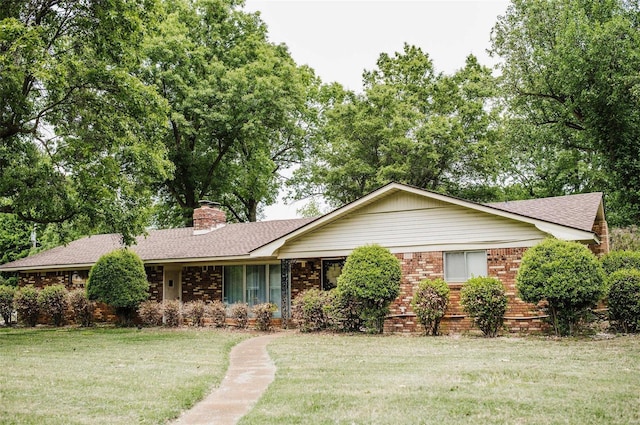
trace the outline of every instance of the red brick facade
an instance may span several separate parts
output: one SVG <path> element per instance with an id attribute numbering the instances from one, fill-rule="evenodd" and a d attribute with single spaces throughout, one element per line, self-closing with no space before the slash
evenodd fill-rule
<path id="1" fill-rule="evenodd" d="M 292 261 L 290 277 L 291 281 L 291 300 L 295 299 L 298 294 L 309 289 L 321 289 L 321 277 L 322 261 L 318 258 L 314 258 L 312 259 L 298 260 Z"/>
<path id="2" fill-rule="evenodd" d="M 187 302 L 200 299 L 206 301 L 223 300 L 223 266 L 194 266 L 182 268 L 182 301 Z"/>

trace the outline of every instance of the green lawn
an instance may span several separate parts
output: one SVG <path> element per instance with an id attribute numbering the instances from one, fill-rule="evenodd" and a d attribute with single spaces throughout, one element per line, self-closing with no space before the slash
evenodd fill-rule
<path id="1" fill-rule="evenodd" d="M 293 335 L 272 341 L 269 351 L 278 368 L 275 382 L 241 424 L 576 424 L 640 424 L 640 338 L 636 336 L 602 340 L 553 340 L 541 338 L 500 338 L 496 339 L 439 337 L 435 338 L 314 335 Z"/>
<path id="2" fill-rule="evenodd" d="M 249 335 L 213 330 L 111 329 L 0 329 L 0 424 L 152 424 L 164 423 L 205 395 L 214 385 L 218 385 L 225 373 L 228 363 L 228 354 L 232 346 Z"/>

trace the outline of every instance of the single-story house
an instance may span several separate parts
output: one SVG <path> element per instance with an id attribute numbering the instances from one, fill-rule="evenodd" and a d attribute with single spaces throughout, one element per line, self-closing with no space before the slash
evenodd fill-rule
<path id="1" fill-rule="evenodd" d="M 150 298 L 154 300 L 222 300 L 226 303 L 245 302 L 251 304 L 271 302 L 279 306 L 276 316 L 285 319 L 290 317 L 291 300 L 302 291 L 311 288 L 329 289 L 334 287 L 346 257 L 355 247 L 376 243 L 388 248 L 402 263 L 401 293 L 391 306 L 391 312 L 385 323 L 385 332 L 407 332 L 420 331 L 410 304 L 416 285 L 421 279 L 441 277 L 451 284 L 451 303 L 441 327 L 443 332 L 460 332 L 471 328 L 471 320 L 464 315 L 459 303 L 460 287 L 472 276 L 496 276 L 504 284 L 509 300 L 505 323 L 512 331 L 540 330 L 543 326 L 539 309 L 518 299 L 515 279 L 522 256 L 526 249 L 550 237 L 585 243 L 597 256 L 609 252 L 608 233 L 601 192 L 522 201 L 481 204 L 392 182 L 353 202 L 320 217 L 247 223 L 226 223 L 224 212 L 215 204 L 206 202 L 194 212 L 194 227 L 151 231 L 137 238 L 137 244 L 131 247 L 144 261 L 150 285 Z M 62 284 L 69 288 L 83 287 L 91 267 L 100 256 L 120 247 L 118 235 L 105 234 L 86 237 L 56 248 L 0 266 L 0 271 L 17 272 L 22 286 Z"/>

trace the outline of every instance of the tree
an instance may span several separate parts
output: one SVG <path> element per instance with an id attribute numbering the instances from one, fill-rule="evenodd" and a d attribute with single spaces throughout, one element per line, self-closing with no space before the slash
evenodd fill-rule
<path id="1" fill-rule="evenodd" d="M 0 284 L 0 315 L 4 321 L 5 325 L 9 326 L 12 322 L 12 315 L 14 311 L 14 298 L 16 291 L 16 287 Z"/>
<path id="2" fill-rule="evenodd" d="M 365 325 L 371 331 L 381 334 L 384 318 L 388 310 L 388 305 L 398 296 L 400 289 L 401 270 L 399 261 L 389 250 L 378 245 L 368 245 L 354 249 L 347 258 L 341 274 L 338 278 L 337 290 L 343 296 L 355 300 L 361 307 L 359 314 Z"/>
<path id="3" fill-rule="evenodd" d="M 114 307 L 120 323 L 127 324 L 131 322 L 133 314 L 141 302 L 147 299 L 149 295 L 148 290 L 149 286 L 143 262 L 138 255 L 128 249 L 120 249 L 103 255 L 90 270 L 86 288 L 89 299 L 99 301 Z"/>
<path id="4" fill-rule="evenodd" d="M 496 95 L 494 80 L 489 69 L 480 65 L 474 56 L 468 57 L 464 68 L 450 76 L 436 73 L 430 57 L 417 47 L 405 45 L 404 50 L 393 55 L 380 54 L 376 69 L 364 73 L 364 91 L 361 95 L 350 92 L 342 93 L 334 87 L 319 130 L 312 155 L 295 173 L 290 183 L 296 199 L 322 194 L 332 206 L 339 206 L 352 201 L 391 181 L 397 181 L 432 190 L 440 190 L 455 194 L 465 191 L 473 199 L 477 192 L 473 189 L 493 184 L 498 168 L 498 110 L 492 101 Z"/>
<path id="5" fill-rule="evenodd" d="M 527 250 L 523 256 L 521 265 L 516 278 L 516 285 L 520 298 L 526 302 L 537 304 L 542 301 L 546 302 L 545 308 L 556 335 L 571 334 L 579 320 L 583 317 L 586 310 L 594 305 L 600 298 L 604 290 L 604 272 L 598 260 L 589 250 L 586 246 L 576 242 L 570 242 L 553 239 L 549 239 Z"/>
<path id="6" fill-rule="evenodd" d="M 246 13 L 239 9 L 242 2 L 238 0 L 163 0 L 165 15 L 159 31 L 146 39 L 144 52 L 147 59 L 141 72 L 146 82 L 156 87 L 170 106 L 169 126 L 162 126 L 164 142 L 176 170 L 175 175 L 165 180 L 159 188 L 163 205 L 162 226 L 190 225 L 193 210 L 201 199 L 214 199 L 220 201 L 237 221 L 256 221 L 261 205 L 275 202 L 278 184 L 278 170 L 301 157 L 305 140 L 301 125 L 307 114 L 309 88 L 318 82 L 309 69 L 297 67 L 284 46 L 270 44 L 266 38 L 266 27 L 256 14 Z"/>
<path id="7" fill-rule="evenodd" d="M 153 90 L 144 86 L 134 74 L 140 56 L 138 50 L 142 36 L 148 28 L 152 28 L 156 9 L 154 0 L 62 1 L 5 0 L 0 7 L 0 146 L 0 212 L 15 214 L 22 220 L 45 224 L 78 220 L 106 226 L 107 230 L 122 233 L 124 243 L 132 243 L 134 236 L 142 231 L 147 223 L 145 213 L 151 201 L 150 182 L 167 176 L 169 167 L 155 131 L 165 119 L 165 104 Z"/>
<path id="8" fill-rule="evenodd" d="M 492 53 L 501 57 L 502 87 L 508 107 L 509 126 L 518 124 L 519 140 L 528 140 L 530 134 L 535 144 L 542 144 L 546 148 L 537 152 L 564 172 L 554 177 L 559 190 L 609 190 L 610 222 L 617 225 L 637 222 L 640 218 L 640 164 L 637 160 L 637 153 L 640 148 L 640 83 L 637 72 L 640 66 L 640 7 L 637 3 L 620 0 L 591 1 L 581 0 L 513 0 L 504 16 L 500 17 L 492 33 Z M 572 163 L 561 164 L 554 156 L 573 156 Z M 568 180 L 561 174 L 576 170 Z M 581 176 L 586 176 L 586 184 L 580 184 Z M 511 141 L 516 148 L 517 138 Z"/>

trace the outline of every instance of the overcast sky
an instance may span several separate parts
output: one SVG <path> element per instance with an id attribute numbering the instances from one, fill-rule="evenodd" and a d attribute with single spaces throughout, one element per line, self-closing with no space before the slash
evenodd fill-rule
<path id="1" fill-rule="evenodd" d="M 306 64 L 313 68 L 325 83 L 336 81 L 349 89 L 359 91 L 361 87 L 361 76 L 363 71 L 373 69 L 380 52 L 392 53 L 401 51 L 405 42 L 418 46 L 432 58 L 436 71 L 449 74 L 464 66 L 465 58 L 472 53 L 477 56 L 482 64 L 491 66 L 496 63 L 485 51 L 489 48 L 490 32 L 498 16 L 504 13 L 509 2 L 481 0 L 471 1 L 386 1 L 364 0 L 339 1 L 333 0 L 246 0 L 245 11 L 260 11 L 262 20 L 267 24 L 270 41 L 287 45 L 294 60 L 300 65 Z M 282 202 L 278 206 L 267 207 L 266 219 L 291 218 L 296 216 L 295 211 L 300 205 L 285 206 Z"/>

